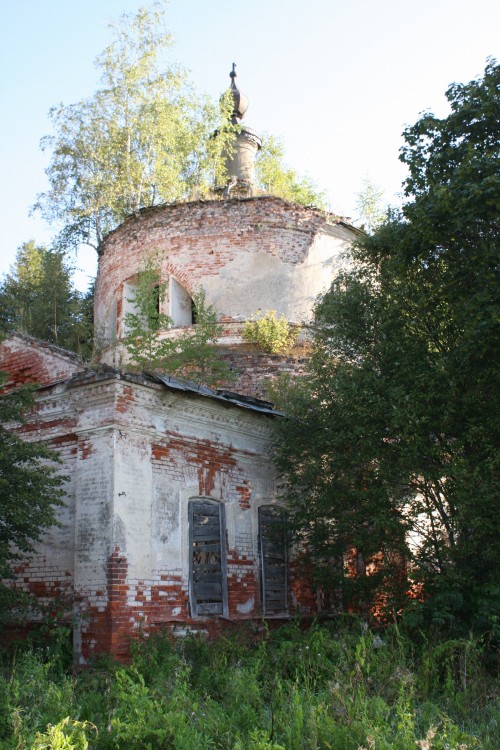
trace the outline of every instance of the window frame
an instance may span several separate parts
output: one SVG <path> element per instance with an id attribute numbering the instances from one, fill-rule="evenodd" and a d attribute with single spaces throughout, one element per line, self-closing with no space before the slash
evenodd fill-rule
<path id="1" fill-rule="evenodd" d="M 289 588 L 289 548 L 286 511 L 282 507 L 270 504 L 258 506 L 258 541 L 259 563 L 260 599 L 261 611 L 266 616 L 288 616 L 290 603 Z M 267 593 L 270 589 L 269 584 L 269 566 L 266 565 L 266 561 L 269 557 L 268 551 L 266 547 L 269 542 L 269 537 L 266 538 L 264 532 L 264 517 L 266 514 L 270 517 L 274 516 L 277 520 L 283 524 L 282 534 L 283 534 L 282 540 L 283 548 L 282 563 L 284 575 L 283 588 L 283 607 L 272 608 L 268 599 Z"/>
<path id="2" fill-rule="evenodd" d="M 188 500 L 189 558 L 189 601 L 192 618 L 213 617 L 228 617 L 227 566 L 226 533 L 225 507 L 223 503 L 208 497 L 193 497 Z M 196 539 L 194 517 L 196 515 L 202 515 L 200 512 L 204 506 L 213 510 L 217 507 L 218 513 L 219 526 L 220 572 L 221 594 L 220 606 L 222 611 L 210 611 L 210 604 L 201 604 L 195 593 L 195 577 L 196 571 L 194 557 L 194 552 Z M 207 514 L 207 518 L 211 516 L 216 514 Z M 211 581 L 207 585 L 215 582 Z"/>

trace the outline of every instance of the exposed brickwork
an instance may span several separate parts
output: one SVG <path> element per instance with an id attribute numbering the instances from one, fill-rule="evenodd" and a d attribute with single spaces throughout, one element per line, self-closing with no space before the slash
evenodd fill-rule
<path id="1" fill-rule="evenodd" d="M 35 381 L 41 384 L 31 416 L 18 430 L 25 440 L 46 442 L 62 455 L 62 472 L 68 475 L 65 507 L 59 511 L 60 527 L 49 530 L 36 552 L 19 566 L 16 585 L 35 594 L 45 605 L 62 598 L 75 616 L 75 650 L 82 664 L 102 650 L 126 657 L 130 639 L 164 626 L 179 634 L 186 628 L 213 634 L 232 624 L 262 618 L 258 542 L 259 506 L 275 502 L 278 479 L 272 464 L 269 425 L 272 416 L 189 391 L 180 391 L 146 376 L 125 374 L 105 368 L 97 372 L 86 369 L 76 356 L 17 334 L 0 344 L 0 367 L 11 374 L 11 385 Z M 281 371 L 299 375 L 305 370 L 305 353 L 299 349 L 286 356 L 264 354 L 241 340 L 242 322 L 258 309 L 276 309 L 297 323 L 312 307 L 317 292 L 330 282 L 338 252 L 352 240 L 352 230 L 330 220 L 323 213 L 269 197 L 244 200 L 214 201 L 165 206 L 141 212 L 112 233 L 102 245 L 96 296 L 96 318 L 98 335 L 102 324 L 110 337 L 122 334 L 128 283 L 141 269 L 145 252 L 158 250 L 163 260 L 162 274 L 172 274 L 191 296 L 203 285 L 209 303 L 213 301 L 225 331 L 217 345 L 237 376 L 235 382 L 225 384 L 228 391 L 267 398 L 267 386 Z M 202 497 L 221 504 L 225 521 L 228 610 L 224 617 L 191 617 L 189 598 L 189 502 Z M 312 613 L 317 605 L 309 580 L 290 565 L 290 612 Z"/>
<path id="2" fill-rule="evenodd" d="M 10 374 L 8 385 L 12 387 L 28 383 L 37 383 L 41 385 L 53 383 L 70 377 L 74 374 L 85 369 L 84 365 L 77 355 L 31 337 L 18 334 L 14 334 L 0 343 L 0 370 Z"/>
<path id="3" fill-rule="evenodd" d="M 101 341 L 103 362 L 119 365 L 124 351 L 109 348 L 115 339 L 123 336 L 127 300 L 126 284 L 135 280 L 144 266 L 145 258 L 157 255 L 163 280 L 173 275 L 192 297 L 201 287 L 205 291 L 207 303 L 213 305 L 220 321 L 229 324 L 224 336 L 230 338 L 234 332 L 232 327 L 253 316 L 257 310 L 274 309 L 296 324 L 311 318 L 316 296 L 325 291 L 340 268 L 346 265 L 344 253 L 358 231 L 319 211 L 267 196 L 223 201 L 203 201 L 156 207 L 142 211 L 128 219 L 105 239 L 99 250 L 99 267 L 95 296 L 95 314 L 96 330 Z"/>
<path id="4" fill-rule="evenodd" d="M 130 637 L 133 633 L 134 620 L 129 610 L 129 583 L 127 575 L 128 566 L 126 559 L 116 546 L 106 563 L 106 596 L 104 606 L 92 603 L 90 597 L 85 601 L 81 610 L 80 634 L 81 638 L 81 656 L 85 661 L 100 653 L 111 653 L 118 657 L 123 657 L 128 654 L 130 645 Z M 104 591 L 96 590 L 94 595 L 102 599 Z"/>
<path id="5" fill-rule="evenodd" d="M 327 219 L 323 212 L 294 204 L 290 204 L 274 197 L 262 197 L 245 200 L 205 201 L 178 204 L 143 210 L 130 217 L 106 238 L 99 250 L 105 277 L 116 268 L 116 261 L 121 257 L 124 262 L 127 256 L 137 255 L 138 249 L 160 250 L 168 244 L 168 257 L 169 267 L 181 282 L 194 291 L 193 280 L 202 273 L 215 274 L 234 257 L 235 251 L 258 249 L 286 260 L 291 263 L 300 262 L 319 226 L 326 223 Z M 204 258 L 198 251 L 202 245 L 206 249 Z M 103 284 L 109 279 L 102 278 Z"/>
<path id="6" fill-rule="evenodd" d="M 260 613 L 259 592 L 259 573 L 254 554 L 247 556 L 239 554 L 237 549 L 230 549 L 227 557 L 228 575 L 228 602 L 229 616 L 235 619 L 244 619 L 250 616 L 254 617 Z"/>
<path id="7" fill-rule="evenodd" d="M 246 345 L 239 347 L 232 346 L 225 349 L 219 348 L 221 358 L 226 361 L 231 369 L 236 375 L 235 379 L 226 383 L 221 383 L 219 387 L 226 387 L 233 392 L 269 400 L 269 386 L 276 381 L 280 374 L 287 374 L 295 377 L 305 374 L 306 368 L 306 360 L 305 353 L 298 348 L 297 354 L 285 355 L 276 355 L 264 353 Z"/>
<path id="8" fill-rule="evenodd" d="M 73 585 L 73 579 L 72 572 L 68 570 L 64 571 L 52 565 L 50 560 L 44 557 L 28 561 L 24 561 L 14 567 L 15 579 L 14 588 L 34 596 L 37 598 L 42 607 L 58 602 L 64 605 L 72 601 Z"/>
<path id="9" fill-rule="evenodd" d="M 223 472 L 226 481 L 231 480 L 237 470 L 237 464 L 235 458 L 230 451 L 207 440 L 194 441 L 183 437 L 169 435 L 168 449 L 164 448 L 164 456 L 168 461 L 168 471 L 179 469 L 189 475 L 189 467 L 195 467 L 198 484 L 198 495 L 203 496 L 210 496 L 214 488 L 216 475 Z"/>
<path id="10" fill-rule="evenodd" d="M 134 401 L 134 391 L 132 387 L 128 386 L 124 386 L 121 393 L 117 396 L 115 408 L 120 413 L 126 413 L 129 411 L 131 403 Z"/>
<path id="11" fill-rule="evenodd" d="M 316 593 L 311 583 L 312 577 L 307 576 L 301 568 L 292 560 L 289 564 L 289 580 L 290 596 L 291 600 L 290 604 L 292 610 L 301 614 L 309 615 L 316 612 L 317 608 L 317 600 Z"/>
<path id="12" fill-rule="evenodd" d="M 251 501 L 251 488 L 250 484 L 247 480 L 243 485 L 236 486 L 236 490 L 240 495 L 239 506 L 244 510 L 249 510 L 251 507 L 250 499 Z"/>

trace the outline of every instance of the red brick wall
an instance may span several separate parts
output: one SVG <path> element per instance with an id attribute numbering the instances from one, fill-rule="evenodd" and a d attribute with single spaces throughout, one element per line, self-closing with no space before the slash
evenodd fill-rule
<path id="1" fill-rule="evenodd" d="M 237 393 L 268 400 L 270 400 L 269 387 L 283 372 L 295 377 L 305 374 L 306 358 L 302 350 L 297 350 L 297 354 L 281 355 L 275 355 L 262 352 L 247 346 L 237 347 L 233 346 L 226 349 L 220 349 L 220 355 L 228 364 L 236 376 L 234 381 L 219 384 L 219 387 Z"/>
<path id="2" fill-rule="evenodd" d="M 115 304 L 119 328 L 120 307 L 124 281 L 133 277 L 143 268 L 144 257 L 156 251 L 160 254 L 163 272 L 173 274 L 192 296 L 203 284 L 203 280 L 220 274 L 221 270 L 241 255 L 267 254 L 293 266 L 303 262 L 319 229 L 328 223 L 326 215 L 318 210 L 288 203 L 278 198 L 260 196 L 260 198 L 190 202 L 146 209 L 129 218 L 105 239 L 99 249 L 99 268 L 95 293 L 95 308 L 96 330 L 108 336 L 112 334 L 109 322 L 114 318 L 110 311 Z M 255 307 L 259 306 L 259 300 L 255 300 Z"/>
<path id="3" fill-rule="evenodd" d="M 267 421 L 247 411 L 206 399 L 174 394 L 158 385 L 137 384 L 118 374 L 101 374 L 84 377 L 68 389 L 45 389 L 41 391 L 31 418 L 20 429 L 28 440 L 43 440 L 60 452 L 64 463 L 60 470 L 69 476 L 66 507 L 62 511 L 62 528 L 51 530 L 36 554 L 19 566 L 17 586 L 38 596 L 46 606 L 60 598 L 69 614 L 74 605 L 81 615 L 77 639 L 83 661 L 104 650 L 124 657 L 128 652 L 130 638 L 166 625 L 173 630 L 188 627 L 212 634 L 235 622 L 260 618 L 259 565 L 256 540 L 258 504 L 271 502 L 274 495 L 274 474 L 269 459 Z M 187 504 L 190 496 L 212 497 L 225 504 L 227 519 L 227 576 L 229 619 L 190 617 L 186 561 L 175 551 L 187 546 Z M 310 592 L 291 572 L 293 607 L 310 608 Z M 152 546 L 148 564 L 137 563 L 144 547 Z M 123 526 L 122 543 L 114 537 L 117 521 Z M 169 525 L 168 512 L 175 512 L 178 532 Z M 116 474 L 116 452 L 121 444 L 120 473 Z M 150 482 L 143 490 L 136 469 Z M 129 505 L 119 505 L 121 495 L 127 494 Z M 166 508 L 168 496 L 170 492 L 171 508 Z"/>
<path id="4" fill-rule="evenodd" d="M 18 334 L 14 334 L 0 343 L 0 371 L 7 372 L 10 376 L 8 383 L 11 387 L 27 383 L 50 384 L 70 377 L 74 374 L 85 369 L 83 364 L 77 355 L 31 337 Z"/>

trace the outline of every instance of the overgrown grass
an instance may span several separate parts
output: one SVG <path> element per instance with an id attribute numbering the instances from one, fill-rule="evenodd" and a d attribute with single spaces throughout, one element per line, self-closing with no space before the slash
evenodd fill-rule
<path id="1" fill-rule="evenodd" d="M 133 644 L 131 664 L 126 667 L 105 659 L 75 677 L 63 664 L 64 656 L 56 642 L 55 649 L 27 647 L 3 656 L 0 672 L 0 750 L 84 750 L 88 748 L 135 750 L 201 750 L 219 748 L 223 750 L 392 750 L 497 750 L 500 746 L 500 700 L 497 677 L 485 668 L 485 646 L 471 639 L 415 645 L 395 629 L 386 631 L 380 640 L 357 622 L 317 626 L 304 631 L 295 623 L 268 634 L 257 644 L 252 636 L 243 634 L 211 643 L 197 638 L 173 643 L 166 634 Z"/>

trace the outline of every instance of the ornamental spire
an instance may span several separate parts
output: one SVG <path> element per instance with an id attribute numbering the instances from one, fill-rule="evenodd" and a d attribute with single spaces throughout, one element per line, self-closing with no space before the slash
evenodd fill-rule
<path id="1" fill-rule="evenodd" d="M 232 98 L 233 106 L 231 117 L 231 124 L 239 126 L 235 131 L 235 139 L 233 144 L 223 155 L 227 177 L 226 185 L 215 189 L 223 190 L 223 195 L 227 198 L 233 195 L 238 196 L 250 196 L 254 194 L 255 172 L 255 159 L 257 151 L 261 148 L 261 137 L 249 127 L 240 124 L 248 108 L 248 98 L 239 89 L 236 84 L 236 64 L 232 63 L 232 71 L 229 74 L 231 81 L 229 92 Z"/>
<path id="2" fill-rule="evenodd" d="M 229 74 L 231 81 L 230 91 L 234 102 L 232 116 L 232 124 L 238 124 L 244 116 L 248 108 L 248 99 L 238 88 L 235 81 L 237 77 L 236 68 L 236 64 L 233 62 L 231 71 Z"/>

